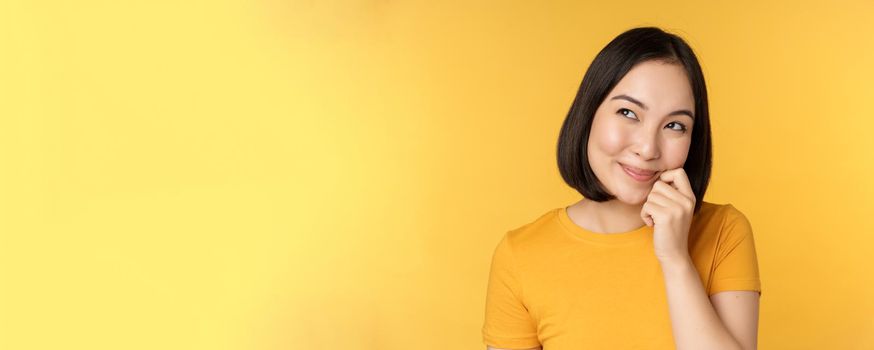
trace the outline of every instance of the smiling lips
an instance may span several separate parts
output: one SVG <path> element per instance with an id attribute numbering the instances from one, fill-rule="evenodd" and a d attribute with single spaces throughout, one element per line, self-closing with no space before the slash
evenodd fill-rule
<path id="1" fill-rule="evenodd" d="M 645 182 L 649 180 L 654 176 L 656 172 L 654 171 L 637 168 L 625 165 L 620 163 L 620 164 L 623 169 L 629 176 L 638 181 Z"/>

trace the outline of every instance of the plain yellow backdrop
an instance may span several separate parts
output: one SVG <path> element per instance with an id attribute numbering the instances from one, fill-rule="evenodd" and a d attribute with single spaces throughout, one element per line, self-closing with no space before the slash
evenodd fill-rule
<path id="1" fill-rule="evenodd" d="M 589 62 L 610 39 L 632 26 L 655 25 L 683 36 L 697 52 L 708 82 L 714 138 L 714 169 L 706 201 L 733 204 L 748 216 L 755 231 L 763 287 L 759 342 L 761 349 L 871 349 L 874 345 L 874 223 L 874 155 L 874 87 L 874 5 L 869 1 L 807 3 L 796 1 L 675 2 L 385 1 L 7 1 L 0 4 L 0 349 L 483 349 L 480 336 L 490 256 L 501 235 L 551 209 L 577 201 L 580 196 L 561 181 L 554 158 L 558 131 Z"/>

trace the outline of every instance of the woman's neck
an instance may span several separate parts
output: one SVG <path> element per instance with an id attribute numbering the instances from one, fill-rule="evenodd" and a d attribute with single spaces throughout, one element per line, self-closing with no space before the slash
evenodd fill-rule
<path id="1" fill-rule="evenodd" d="M 606 234 L 628 232 L 639 228 L 645 225 L 645 222 L 641 219 L 640 214 L 643 204 L 637 205 L 631 205 L 624 203 L 617 199 L 604 202 L 596 202 L 584 198 L 573 204 L 567 208 L 568 215 L 574 223 L 590 231 Z"/>

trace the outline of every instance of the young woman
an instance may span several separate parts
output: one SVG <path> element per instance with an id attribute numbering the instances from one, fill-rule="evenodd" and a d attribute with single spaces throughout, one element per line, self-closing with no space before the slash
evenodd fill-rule
<path id="1" fill-rule="evenodd" d="M 651 26 L 625 31 L 603 48 L 588 68 L 560 132 L 557 151 L 558 167 L 565 182 L 585 197 L 576 203 L 550 210 L 533 221 L 506 233 L 495 248 L 491 263 L 482 336 L 488 349 L 755 349 L 757 344 L 758 308 L 761 291 L 757 259 L 751 226 L 744 214 L 730 204 L 716 204 L 703 201 L 711 170 L 711 137 L 705 81 L 695 54 L 682 38 Z"/>

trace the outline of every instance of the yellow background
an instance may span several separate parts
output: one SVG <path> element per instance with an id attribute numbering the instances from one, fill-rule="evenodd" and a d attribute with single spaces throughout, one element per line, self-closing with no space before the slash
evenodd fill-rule
<path id="1" fill-rule="evenodd" d="M 610 39 L 632 26 L 655 25 L 682 35 L 696 49 L 708 82 L 714 138 L 714 172 L 706 201 L 733 204 L 748 216 L 755 230 L 764 293 L 761 306 L 760 347 L 764 349 L 869 349 L 874 347 L 874 225 L 872 221 L 874 126 L 874 6 L 869 0 L 814 5 L 796 1 L 701 2 L 359 1 L 4 1 L 0 5 L 0 349 L 479 349 L 489 257 L 503 233 L 580 197 L 560 180 L 554 154 L 559 129 L 589 62 Z"/>

